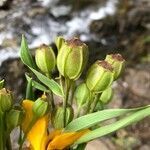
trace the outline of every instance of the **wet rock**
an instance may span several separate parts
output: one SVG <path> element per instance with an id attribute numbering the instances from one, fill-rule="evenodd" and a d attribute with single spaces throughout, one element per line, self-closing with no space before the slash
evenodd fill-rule
<path id="1" fill-rule="evenodd" d="M 6 10 L 10 8 L 12 1 L 13 0 L 1 0 L 0 3 L 0 9 Z"/>
<path id="2" fill-rule="evenodd" d="M 25 68 L 22 62 L 18 59 L 10 59 L 8 60 L 3 62 L 0 68 L 0 79 L 5 79 L 6 86 L 9 90 L 13 91 L 14 98 L 15 102 L 17 102 L 22 99 L 25 90 L 26 85 L 26 81 L 24 76 L 26 68 L 25 70 Z"/>
<path id="3" fill-rule="evenodd" d="M 128 88 L 130 92 L 136 96 L 143 98 L 148 99 L 150 98 L 150 92 L 149 94 L 150 88 L 150 65 L 142 64 L 144 65 L 140 65 L 133 69 L 134 68 L 130 68 L 126 70 L 126 74 L 125 81 L 128 85 Z"/>
<path id="4" fill-rule="evenodd" d="M 140 147 L 139 150 L 149 150 L 150 146 L 146 145 L 144 145 Z"/>
<path id="5" fill-rule="evenodd" d="M 149 64 L 145 64 L 141 65 L 133 66 L 136 68 L 132 68 L 126 69 L 125 77 L 126 89 L 127 92 L 126 95 L 124 102 L 124 105 L 127 107 L 137 107 L 143 105 L 148 105 L 149 103 L 149 95 L 150 85 L 149 80 L 150 82 L 149 68 Z M 125 100 L 128 99 L 128 101 Z"/>
<path id="6" fill-rule="evenodd" d="M 150 47 L 150 42 L 145 42 L 149 35 L 150 15 L 149 2 L 147 1 L 140 1 L 136 2 L 132 1 L 123 1 L 118 5 L 118 9 L 115 15 L 113 16 L 109 16 L 105 18 L 97 20 L 95 20 L 89 25 L 90 31 L 94 38 L 95 39 L 99 40 L 102 44 L 109 45 L 109 49 L 118 50 L 124 55 L 125 55 L 128 60 L 132 60 L 132 62 L 139 61 L 142 54 L 144 56 L 148 55 L 148 50 Z M 102 39 L 105 39 L 105 43 L 103 43 Z"/>
<path id="7" fill-rule="evenodd" d="M 104 138 L 100 140 L 95 140 L 91 142 L 88 143 L 85 149 L 86 150 L 100 150 L 98 149 L 105 150 L 116 150 L 116 149 L 115 145 L 111 142 L 111 140 Z"/>

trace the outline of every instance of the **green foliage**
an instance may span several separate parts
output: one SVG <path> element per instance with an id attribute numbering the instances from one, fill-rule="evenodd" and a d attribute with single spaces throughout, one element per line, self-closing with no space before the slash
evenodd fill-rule
<path id="1" fill-rule="evenodd" d="M 21 59 L 26 66 L 30 69 L 41 83 L 37 82 L 27 75 L 26 76 L 28 82 L 27 91 L 27 98 L 31 97 L 31 92 L 33 87 L 47 93 L 51 94 L 51 104 L 54 111 L 49 110 L 52 114 L 51 121 L 55 129 L 60 128 L 58 129 L 64 128 L 62 133 L 69 132 L 76 132 L 81 131 L 85 129 L 89 129 L 89 132 L 88 132 L 77 140 L 74 144 L 79 144 L 86 143 L 89 141 L 111 133 L 121 128 L 125 127 L 142 119 L 150 115 L 150 105 L 142 107 L 130 109 L 107 109 L 98 111 L 95 109 L 98 103 L 101 102 L 100 105 L 109 103 L 112 97 L 112 90 L 111 86 L 114 80 L 118 79 L 124 70 L 125 65 L 125 61 L 120 54 L 113 54 L 107 55 L 105 60 L 98 60 L 92 65 L 88 71 L 84 84 L 82 84 L 76 88 L 76 92 L 70 90 L 76 79 L 78 79 L 82 72 L 88 59 L 88 49 L 87 45 L 80 41 L 79 39 L 75 38 L 68 40 L 63 39 L 63 37 L 58 37 L 55 42 L 58 50 L 57 61 L 57 66 L 59 73 L 59 84 L 54 80 L 51 77 L 52 70 L 56 61 L 49 62 L 56 59 L 50 54 L 53 53 L 52 48 L 49 52 L 46 46 L 41 49 L 37 49 L 36 54 L 38 54 L 36 57 L 36 65 L 30 53 L 25 37 L 23 35 L 22 40 L 20 54 Z M 73 100 L 73 94 L 78 106 L 77 118 L 71 118 L 71 122 L 67 120 L 68 118 L 68 109 Z M 35 102 L 34 113 L 39 112 L 44 109 L 39 109 L 39 105 L 45 107 L 47 110 L 47 103 L 45 104 L 42 100 L 38 103 L 37 101 L 38 107 Z M 101 126 L 97 126 L 101 123 L 107 120 L 114 118 L 122 118 L 117 121 L 113 123 L 107 125 Z M 53 94 L 60 96 L 63 103 L 63 105 L 59 106 L 54 102 Z M 85 145 L 81 145 L 76 148 L 79 149 L 84 149 Z M 41 71 L 46 74 L 41 73 L 36 66 L 37 64 Z M 73 113 L 73 109 L 71 112 L 69 109 L 69 116 Z M 83 112 L 79 116 L 81 109 L 81 107 Z M 80 106 L 84 104 L 84 109 Z"/>
<path id="2" fill-rule="evenodd" d="M 125 118 L 119 120 L 114 123 L 104 126 L 89 132 L 76 141 L 75 144 L 79 144 L 87 142 L 96 138 L 98 138 L 111 133 L 127 126 L 137 122 L 148 116 L 150 116 L 150 106 L 146 107 L 148 108 L 144 108 L 136 112 L 133 112 L 135 113 L 128 115 L 130 116 L 124 117 Z"/>
<path id="3" fill-rule="evenodd" d="M 65 132 L 72 131 L 77 131 L 88 128 L 92 127 L 97 124 L 101 122 L 112 118 L 117 117 L 128 114 L 129 113 L 137 112 L 137 111 L 145 109 L 149 107 L 150 107 L 150 106 L 144 106 L 146 107 L 141 107 L 133 109 L 108 109 L 100 111 L 93 113 L 83 116 L 80 117 L 74 120 L 67 125 L 64 130 Z"/>
<path id="4" fill-rule="evenodd" d="M 41 84 L 37 82 L 31 78 L 26 74 L 25 75 L 27 80 L 29 83 L 31 79 L 32 81 L 32 86 L 37 89 L 44 92 L 49 92 L 49 91 L 46 87 Z"/>
<path id="5" fill-rule="evenodd" d="M 53 91 L 53 93 L 59 96 L 63 96 L 61 89 L 61 88 L 57 82 L 56 82 L 52 79 L 50 79 L 41 73 L 36 70 L 37 67 L 35 67 L 35 64 L 31 55 L 29 51 L 27 43 L 25 38 L 23 35 L 21 45 L 20 55 L 21 59 L 25 65 L 27 65 L 30 69 L 42 83 L 46 85 L 49 89 Z"/>
<path id="6" fill-rule="evenodd" d="M 20 133 L 20 146 L 19 150 L 21 150 L 24 142 L 30 132 L 30 139 L 29 137 L 28 139 L 34 150 L 36 146 L 44 141 L 35 141 L 35 136 L 39 137 L 39 126 L 41 129 L 44 136 L 39 138 L 46 141 L 44 150 L 49 147 L 49 143 L 53 145 L 55 142 L 54 149 L 61 149 L 56 146 L 64 147 L 62 149 L 76 145 L 76 150 L 83 150 L 88 142 L 92 140 L 109 134 L 134 123 L 150 115 L 150 105 L 147 106 L 129 109 L 104 109 L 103 106 L 108 104 L 112 97 L 113 93 L 111 85 L 121 74 L 124 70 L 125 65 L 125 61 L 120 54 L 113 54 L 107 55 L 105 60 L 99 60 L 94 63 L 87 72 L 84 82 L 77 87 L 75 81 L 79 78 L 83 71 L 88 60 L 88 46 L 75 37 L 70 40 L 66 40 L 62 37 L 58 37 L 55 42 L 58 50 L 58 54 L 56 59 L 52 49 L 48 46 L 44 45 L 37 49 L 35 53 L 35 61 L 31 54 L 26 40 L 24 36 L 22 36 L 20 55 L 22 61 L 30 70 L 36 78 L 30 76 L 25 74 L 27 81 L 26 96 L 26 100 L 23 100 L 21 109 L 15 109 L 15 108 L 12 102 L 12 96 L 10 91 L 4 88 L 4 80 L 0 80 L 0 150 L 6 149 L 8 143 L 6 143 L 12 130 L 19 125 L 22 127 L 24 133 L 23 137 Z M 49 128 L 49 121 L 55 132 L 60 132 L 56 129 L 63 130 L 56 136 L 51 135 L 51 130 L 48 134 Z M 53 78 L 53 71 L 56 64 L 59 73 L 59 77 L 57 77 L 58 83 Z M 43 92 L 42 96 L 35 100 L 34 96 L 35 92 L 34 88 Z M 106 125 L 102 123 L 115 117 L 117 121 Z M 76 100 L 77 110 L 77 116 L 74 110 L 74 100 Z M 70 145 L 59 145 L 72 140 L 75 139 Z M 56 143 L 55 137 L 60 138 L 61 139 Z M 33 126 L 34 126 L 34 131 L 33 136 L 31 133 Z M 59 95 L 59 100 L 54 98 Z M 34 142 L 30 142 L 31 138 L 32 137 Z M 38 125 L 34 125 L 39 120 Z M 49 140 L 49 136 L 54 138 Z M 35 147 L 31 144 L 36 143 Z M 22 126 L 26 126 L 25 130 Z M 99 106 L 100 109 L 95 109 Z M 55 63 L 57 58 L 57 64 Z M 23 111 L 25 114 L 23 117 Z M 40 144 L 39 148 L 41 148 Z"/>

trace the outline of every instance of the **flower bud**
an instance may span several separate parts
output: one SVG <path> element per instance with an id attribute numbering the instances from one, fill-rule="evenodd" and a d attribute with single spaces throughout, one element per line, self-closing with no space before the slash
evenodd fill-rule
<path id="1" fill-rule="evenodd" d="M 111 100 L 113 96 L 113 89 L 110 87 L 107 88 L 107 89 L 103 91 L 100 97 L 100 101 L 104 104 L 108 104 Z"/>
<path id="2" fill-rule="evenodd" d="M 23 117 L 23 111 L 21 110 L 12 109 L 7 113 L 6 114 L 6 123 L 7 129 L 10 133 L 11 131 L 12 130 L 16 127 L 21 124 Z"/>
<path id="3" fill-rule="evenodd" d="M 87 86 L 90 90 L 91 91 L 97 93 L 99 93 L 103 91 L 112 84 L 113 80 L 113 69 L 112 67 L 108 62 L 104 61 L 96 61 L 90 68 L 87 74 L 86 82 Z"/>
<path id="4" fill-rule="evenodd" d="M 125 61 L 121 55 L 119 54 L 109 54 L 111 55 L 107 55 L 105 60 L 110 63 L 113 67 L 114 68 L 113 73 L 114 71 L 113 75 L 114 73 L 114 80 L 118 79 L 124 70 L 125 66 Z"/>
<path id="5" fill-rule="evenodd" d="M 3 112 L 8 111 L 12 106 L 12 93 L 4 88 L 0 90 L 0 110 Z"/>
<path id="6" fill-rule="evenodd" d="M 75 98 L 76 102 L 79 107 L 82 106 L 87 103 L 90 99 L 90 91 L 85 83 L 80 84 L 76 89 L 75 92 Z"/>
<path id="7" fill-rule="evenodd" d="M 57 107 L 52 119 L 52 123 L 55 129 L 62 129 L 64 126 L 64 110 L 62 106 L 59 106 Z M 68 106 L 66 109 L 66 124 L 65 122 L 66 125 L 70 122 L 72 121 L 74 114 L 73 115 L 73 110 L 71 106 Z"/>
<path id="8" fill-rule="evenodd" d="M 47 46 L 48 45 L 43 44 L 41 47 L 36 50 L 35 56 L 35 60 L 38 67 L 42 72 L 47 73 L 51 73 L 55 66 L 55 55 L 51 47 Z"/>
<path id="9" fill-rule="evenodd" d="M 39 118 L 45 115 L 47 111 L 48 107 L 48 102 L 44 101 L 42 98 L 38 98 L 34 103 L 32 109 L 33 112 L 37 118 Z"/>
<path id="10" fill-rule="evenodd" d="M 82 72 L 85 67 L 86 64 L 88 59 L 88 48 L 86 44 L 82 42 L 77 38 L 74 38 L 70 40 L 66 40 L 66 41 L 62 43 L 62 45 L 59 51 L 58 52 L 57 61 L 57 65 L 58 69 L 61 74 L 62 75 L 67 78 L 74 80 L 78 79 Z"/>

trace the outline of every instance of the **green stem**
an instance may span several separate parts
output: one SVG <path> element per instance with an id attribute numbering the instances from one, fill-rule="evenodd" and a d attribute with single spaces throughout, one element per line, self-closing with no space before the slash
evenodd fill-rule
<path id="1" fill-rule="evenodd" d="M 3 112 L 2 113 L 0 109 L 0 150 L 4 150 L 5 149 L 4 138 L 4 125 Z"/>
<path id="2" fill-rule="evenodd" d="M 52 91 L 50 89 L 50 94 L 49 94 L 51 99 L 50 103 L 51 102 L 52 109 L 56 108 L 55 107 L 54 99 Z M 46 73 L 46 75 L 50 80 L 51 78 L 51 74 L 50 73 Z"/>
<path id="3" fill-rule="evenodd" d="M 32 99 L 34 99 L 34 95 L 32 85 L 32 79 L 30 79 L 27 84 L 26 91 L 26 99 L 34 100 Z"/>
<path id="4" fill-rule="evenodd" d="M 62 92 L 65 92 L 64 91 L 64 87 L 63 84 L 64 86 L 63 80 L 63 76 L 62 78 L 61 74 L 59 74 L 59 81 L 61 88 Z M 63 94 L 64 94 L 65 93 L 63 93 Z"/>
<path id="5" fill-rule="evenodd" d="M 26 138 L 28 133 L 31 129 L 37 120 L 37 117 L 33 116 L 33 117 L 29 125 L 26 130 L 26 132 L 25 132 L 23 137 L 20 143 L 20 145 L 19 150 L 22 150 L 22 147 L 24 142 Z"/>
<path id="6" fill-rule="evenodd" d="M 93 102 L 94 95 L 95 94 L 91 92 L 90 95 L 90 99 L 87 104 L 87 106 L 85 110 L 84 115 L 88 114 L 90 110 L 91 103 Z"/>
<path id="7" fill-rule="evenodd" d="M 7 138 L 6 143 L 7 150 L 12 150 L 11 143 L 10 134 Z"/>
<path id="8" fill-rule="evenodd" d="M 80 105 L 77 110 L 76 117 L 77 119 L 80 115 L 80 112 L 82 108 Z"/>
<path id="9" fill-rule="evenodd" d="M 65 89 L 65 97 L 63 103 L 63 108 L 64 112 L 63 110 L 64 114 L 63 116 L 64 118 L 63 117 L 64 122 L 64 128 L 66 125 L 66 110 L 68 103 L 68 99 L 70 87 L 70 80 L 69 79 L 65 79 L 65 86 L 66 84 Z"/>
<path id="10" fill-rule="evenodd" d="M 96 93 L 92 106 L 91 110 L 90 108 L 90 113 L 94 112 L 94 110 L 99 100 L 99 98 L 101 94 L 101 93 L 97 94 Z"/>
<path id="11" fill-rule="evenodd" d="M 73 104 L 73 100 L 75 89 L 75 81 L 72 81 L 71 86 L 71 93 L 70 100 L 69 101 L 71 106 Z"/>
<path id="12" fill-rule="evenodd" d="M 55 108 L 54 98 L 53 95 L 52 91 L 50 91 L 51 102 L 52 110 L 56 109 Z"/>

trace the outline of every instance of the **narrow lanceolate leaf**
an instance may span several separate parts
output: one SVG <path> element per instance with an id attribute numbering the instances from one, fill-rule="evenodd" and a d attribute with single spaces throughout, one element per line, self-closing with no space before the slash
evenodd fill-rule
<path id="1" fill-rule="evenodd" d="M 25 35 L 22 35 L 21 48 L 20 53 L 21 59 L 25 65 L 26 64 L 28 66 L 33 68 L 36 69 L 36 66 L 30 53 L 29 50 L 27 42 L 24 36 Z"/>
<path id="2" fill-rule="evenodd" d="M 52 79 L 50 79 L 45 76 L 41 73 L 34 69 L 36 69 L 36 66 L 31 55 L 29 51 L 27 42 L 24 36 L 22 36 L 21 48 L 20 55 L 21 59 L 25 65 L 27 65 L 33 72 L 41 82 L 45 85 L 55 94 L 59 96 L 63 97 L 63 93 L 59 84 Z"/>
<path id="3" fill-rule="evenodd" d="M 149 106 L 144 106 L 146 107 L 141 107 L 133 109 L 108 109 L 100 111 L 90 114 L 80 117 L 76 119 L 71 122 L 65 127 L 64 131 L 77 131 L 91 127 L 97 124 L 98 123 L 99 123 L 108 119 L 110 119 L 116 117 L 132 112 L 140 110 L 144 108 L 146 108 Z"/>
<path id="4" fill-rule="evenodd" d="M 41 91 L 48 92 L 50 91 L 46 88 L 46 87 L 41 84 L 37 82 L 31 78 L 30 78 L 27 74 L 25 75 L 28 82 L 31 80 L 29 79 L 32 79 L 32 86 L 37 89 Z"/>
<path id="5" fill-rule="evenodd" d="M 50 79 L 39 72 L 34 69 L 29 67 L 39 80 L 45 85 L 55 94 L 59 96 L 63 97 L 63 93 L 61 89 L 61 86 L 56 82 L 52 79 Z"/>
<path id="6" fill-rule="evenodd" d="M 125 127 L 132 124 L 137 122 L 148 116 L 150 116 L 150 107 L 143 109 L 133 113 L 130 115 L 114 123 L 104 126 L 89 132 L 80 138 L 75 142 L 75 144 L 79 144 L 87 142 L 92 140 L 103 136 L 113 132 L 117 130 Z"/>

